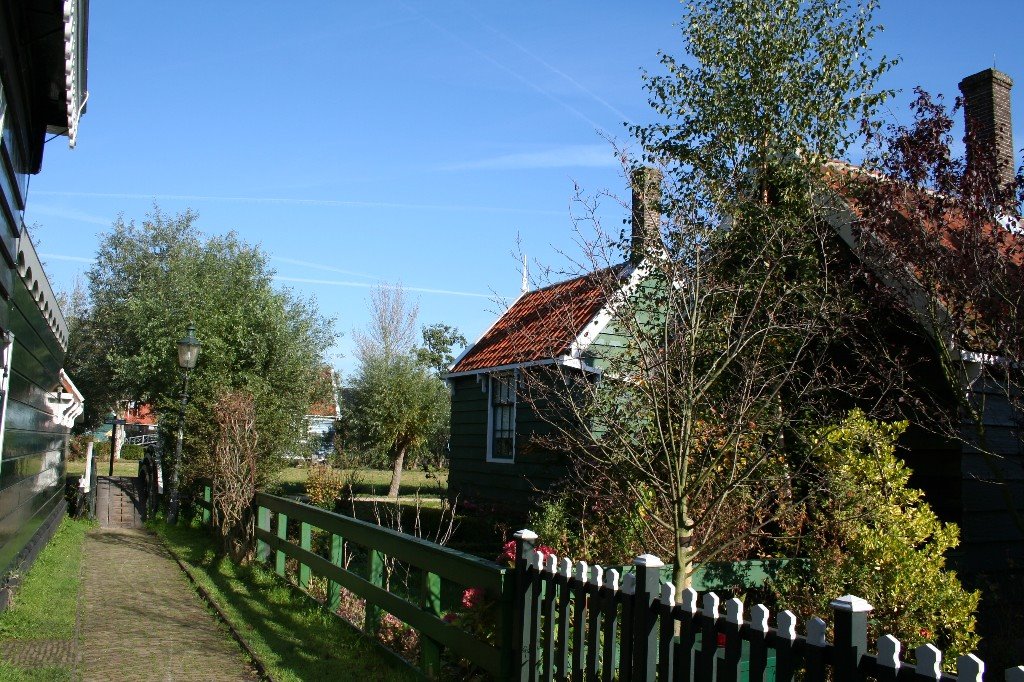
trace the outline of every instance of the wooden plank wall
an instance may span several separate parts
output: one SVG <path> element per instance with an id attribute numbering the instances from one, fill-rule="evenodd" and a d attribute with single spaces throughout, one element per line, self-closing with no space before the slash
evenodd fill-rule
<path id="1" fill-rule="evenodd" d="M 0 574 L 9 571 L 11 564 L 62 499 L 68 429 L 55 424 L 46 404 L 46 394 L 56 390 L 64 352 L 23 280 L 16 273 L 13 282 L 14 295 L 8 310 L 8 328 L 15 336 L 3 448 L 0 458 Z"/>
<path id="2" fill-rule="evenodd" d="M 1017 516 L 1024 517 L 1024 447 L 1020 438 L 1021 415 L 1015 413 L 1004 393 L 998 386 L 979 386 L 976 393 L 985 399 L 984 420 L 987 450 L 995 456 L 986 456 L 970 445 L 964 445 L 961 463 L 962 491 L 961 549 L 963 556 L 961 569 L 967 572 L 993 573 L 1008 570 L 1012 562 L 1019 567 L 1024 565 L 1024 536 L 1011 508 L 1015 508 Z M 964 425 L 965 440 L 972 441 L 973 425 Z"/>
<path id="3" fill-rule="evenodd" d="M 475 376 L 452 378 L 452 407 L 450 449 L 449 492 L 463 499 L 511 503 L 520 503 L 561 479 L 565 473 L 564 459 L 557 455 L 530 444 L 530 435 L 546 433 L 549 427 L 521 400 L 516 403 L 516 454 L 514 463 L 490 462 L 486 461 L 487 433 L 487 394 L 484 381 L 478 383 Z"/>

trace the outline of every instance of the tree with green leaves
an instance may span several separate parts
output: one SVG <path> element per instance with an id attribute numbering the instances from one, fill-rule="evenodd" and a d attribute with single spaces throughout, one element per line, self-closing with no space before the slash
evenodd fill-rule
<path id="1" fill-rule="evenodd" d="M 941 648 L 950 664 L 976 648 L 979 638 L 974 632 L 979 593 L 965 591 L 954 572 L 946 569 L 946 555 L 959 545 L 958 526 L 940 522 L 923 497 L 922 491 L 909 487 L 910 470 L 895 454 L 897 440 L 908 424 L 904 422 L 888 424 L 866 418 L 860 410 L 854 410 L 841 423 L 820 429 L 811 440 L 811 455 L 819 478 L 805 532 L 795 553 L 807 560 L 788 562 L 770 583 L 782 606 L 808 618 L 828 611 L 830 601 L 841 594 L 856 594 L 873 605 L 869 641 L 891 633 L 909 650 L 931 641 Z"/>
<path id="2" fill-rule="evenodd" d="M 603 359 L 602 380 L 571 382 L 566 401 L 576 416 L 561 432 L 587 473 L 615 472 L 610 484 L 633 500 L 648 500 L 642 516 L 659 546 L 673 557 L 677 588 L 688 586 L 696 562 L 730 559 L 750 550 L 752 539 L 775 531 L 804 489 L 806 434 L 837 416 L 835 397 L 849 394 L 863 378 L 850 375 L 857 364 L 832 355 L 858 313 L 838 276 L 845 258 L 824 203 L 823 162 L 842 155 L 858 134 L 857 122 L 884 98 L 875 83 L 892 62 L 873 58 L 869 44 L 876 31 L 873 0 L 699 0 L 686 4 L 682 25 L 686 59 L 662 55 L 665 74 L 644 76 L 657 122 L 630 127 L 644 153 L 639 165 L 659 167 L 661 174 L 633 172 L 631 178 L 645 209 L 634 213 L 634 237 L 594 246 L 591 260 L 616 308 L 608 334 L 617 338 Z M 624 259 L 638 266 L 637 283 L 624 295 L 622 269 L 603 267 Z M 662 216 L 648 225 L 645 215 Z"/>
<path id="3" fill-rule="evenodd" d="M 450 398 L 447 388 L 437 374 L 436 365 L 450 355 L 450 343 L 459 335 L 457 330 L 446 325 L 436 325 L 424 329 L 426 349 L 414 347 L 418 307 L 407 300 L 403 289 L 398 285 L 378 287 L 371 299 L 371 323 L 367 330 L 356 335 L 359 363 L 348 410 L 349 431 L 360 446 L 387 451 L 393 470 L 388 496 L 397 498 L 406 456 L 416 449 L 445 437 L 449 426 Z M 427 329 L 438 333 L 428 335 Z"/>
<path id="4" fill-rule="evenodd" d="M 198 473 L 219 433 L 213 410 L 221 394 L 240 390 L 252 396 L 258 442 L 259 485 L 263 485 L 303 434 L 303 418 L 323 375 L 324 354 L 335 338 L 332 321 L 321 317 L 312 303 L 274 286 L 273 275 L 263 251 L 240 240 L 234 233 L 207 238 L 199 231 L 193 211 L 169 216 L 156 207 L 141 223 L 117 218 L 110 231 L 101 236 L 95 264 L 87 273 L 89 300 L 88 312 L 71 329 L 67 366 L 86 397 L 86 423 L 94 426 L 105 412 L 122 400 L 153 402 L 164 425 L 176 423 L 182 375 L 177 363 L 176 343 L 192 322 L 202 343 L 198 365 L 191 375 L 185 425 L 185 481 Z"/>
<path id="5" fill-rule="evenodd" d="M 463 347 L 468 343 L 466 339 L 456 327 L 441 323 L 436 323 L 422 328 L 423 345 L 415 351 L 419 362 L 432 370 L 439 376 L 448 371 L 454 360 L 453 348 Z"/>

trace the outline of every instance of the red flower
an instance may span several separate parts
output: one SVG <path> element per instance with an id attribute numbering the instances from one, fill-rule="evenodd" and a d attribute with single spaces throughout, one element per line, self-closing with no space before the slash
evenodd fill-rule
<path id="1" fill-rule="evenodd" d="M 919 631 L 920 636 L 925 639 L 929 639 L 931 636 L 931 634 L 929 630 L 925 628 L 921 628 Z"/>
<path id="2" fill-rule="evenodd" d="M 503 545 L 501 554 L 498 556 L 496 561 L 500 563 L 506 563 L 511 566 L 514 562 L 515 558 L 516 546 L 515 540 L 510 540 Z"/>
<path id="3" fill-rule="evenodd" d="M 467 609 L 472 609 L 477 607 L 483 600 L 485 596 L 485 592 L 482 588 L 476 587 L 467 588 L 463 593 L 462 598 L 462 606 Z"/>

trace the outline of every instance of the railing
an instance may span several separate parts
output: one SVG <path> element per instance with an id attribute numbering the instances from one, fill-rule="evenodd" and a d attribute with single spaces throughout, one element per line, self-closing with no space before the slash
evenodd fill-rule
<path id="1" fill-rule="evenodd" d="M 828 624 L 817 616 L 804 623 L 804 634 L 797 634 L 797 617 L 789 611 L 778 613 L 771 628 L 769 610 L 759 603 L 745 617 L 743 601 L 730 599 L 723 604 L 713 591 L 700 596 L 692 588 L 679 593 L 662 577 L 663 563 L 651 554 L 638 557 L 630 574 L 549 555 L 535 548 L 536 535 L 526 529 L 515 534 L 515 574 L 499 565 L 370 523 L 283 498 L 260 493 L 255 496 L 257 556 L 285 577 L 289 559 L 298 562 L 297 586 L 308 590 L 313 574 L 328 580 L 326 606 L 337 613 L 343 588 L 366 602 L 362 631 L 372 635 L 379 630 L 384 610 L 420 633 L 420 670 L 433 679 L 441 675 L 441 653 L 444 648 L 497 678 L 523 681 L 546 680 L 623 680 L 707 682 L 794 682 L 858 682 L 868 677 L 883 682 L 981 682 L 986 665 L 974 654 L 958 657 L 956 677 L 942 672 L 942 652 L 929 643 L 915 649 L 912 664 L 901 656 L 902 644 L 890 634 L 877 639 L 874 654 L 868 650 L 867 627 L 871 605 L 851 594 L 832 601 L 832 641 L 827 640 Z M 493 644 L 443 619 L 441 580 L 485 590 L 497 600 L 499 614 Z M 385 563 L 393 559 L 420 572 L 417 586 L 402 585 L 397 592 L 386 589 Z M 351 570 L 343 558 L 354 547 L 362 548 L 365 570 Z M 205 523 L 211 521 L 211 492 L 208 485 L 200 502 Z M 1005 682 L 1024 682 L 1023 666 L 1005 670 Z M 316 529 L 326 534 L 327 543 L 313 541 Z"/>
<path id="2" fill-rule="evenodd" d="M 420 633 L 420 671 L 434 679 L 441 675 L 441 653 L 444 648 L 497 678 L 508 678 L 508 654 L 511 635 L 513 589 L 509 570 L 499 565 L 367 522 L 280 497 L 259 493 L 255 496 L 257 553 L 258 560 L 272 562 L 276 571 L 284 577 L 287 558 L 299 562 L 298 585 L 304 589 L 309 587 L 312 574 L 328 580 L 326 607 L 334 613 L 339 609 L 342 588 L 365 600 L 365 615 L 361 630 L 373 636 L 378 632 L 384 610 Z M 494 645 L 442 618 L 442 580 L 450 581 L 462 588 L 481 588 L 499 604 Z M 385 564 L 391 558 L 419 573 L 418 585 L 398 587 L 398 592 L 385 589 Z M 344 566 L 343 555 L 357 548 L 365 553 L 364 570 L 357 571 Z M 329 535 L 329 557 L 314 552 L 313 534 L 316 529 Z M 203 510 L 203 520 L 209 522 L 211 509 L 210 489 L 207 485 L 202 500 L 196 502 Z M 299 524 L 298 545 L 289 538 L 289 522 Z"/>
<path id="3" fill-rule="evenodd" d="M 513 638 L 514 680 L 685 680 L 689 682 L 736 682 L 744 680 L 823 682 L 853 682 L 867 676 L 883 682 L 981 681 L 985 663 L 972 654 L 957 659 L 957 677 L 941 673 L 942 652 L 929 643 L 916 648 L 914 665 L 901 660 L 901 643 L 889 634 L 878 639 L 875 654 L 867 652 L 867 619 L 872 605 L 850 594 L 833 601 L 833 642 L 826 641 L 827 623 L 816 617 L 805 623 L 806 635 L 796 634 L 797 619 L 789 610 L 777 614 L 775 628 L 769 626 L 769 610 L 762 605 L 754 606 L 746 619 L 742 600 L 728 599 L 723 617 L 719 596 L 706 592 L 698 608 L 698 594 L 690 588 L 677 595 L 672 584 L 661 582 L 662 561 L 648 554 L 635 559 L 635 572 L 621 580 L 618 571 L 558 558 L 535 549 L 536 535 L 529 530 L 516 533 L 516 617 Z M 1006 682 L 1024 682 L 1024 666 L 1006 670 Z"/>

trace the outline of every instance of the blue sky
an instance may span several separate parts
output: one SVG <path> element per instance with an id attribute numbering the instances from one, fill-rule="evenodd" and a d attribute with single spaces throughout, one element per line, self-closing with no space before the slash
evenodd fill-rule
<path id="1" fill-rule="evenodd" d="M 608 139 L 630 143 L 622 122 L 650 120 L 639 69 L 657 69 L 657 50 L 680 54 L 679 3 L 670 0 L 481 2 L 380 0 L 372 3 L 202 3 L 182 0 L 174 3 L 91 3 L 88 104 L 75 150 L 69 152 L 64 137 L 49 141 L 42 173 L 31 180 L 26 220 L 35 230 L 53 287 L 66 290 L 88 268 L 99 238 L 117 215 L 141 220 L 156 201 L 168 213 L 193 207 L 206 234 L 234 230 L 269 253 L 282 285 L 314 298 L 344 334 L 331 361 L 349 375 L 353 368 L 351 331 L 364 325 L 370 288 L 378 282 L 400 282 L 420 300 L 420 323 L 444 322 L 458 326 L 472 341 L 520 287 L 520 251 L 542 264 L 566 271 L 579 250 L 569 208 L 576 188 L 625 196 L 625 183 Z M 886 29 L 874 45 L 876 53 L 903 57 L 883 85 L 902 90 L 885 115 L 902 121 L 914 85 L 952 96 L 961 77 L 994 65 L 1014 77 L 1015 147 L 1024 147 L 1024 50 L 1007 27 L 1024 27 L 1024 1 L 884 0 L 879 17 Z M 625 212 L 614 200 L 601 202 L 606 226 L 616 230 Z"/>

